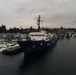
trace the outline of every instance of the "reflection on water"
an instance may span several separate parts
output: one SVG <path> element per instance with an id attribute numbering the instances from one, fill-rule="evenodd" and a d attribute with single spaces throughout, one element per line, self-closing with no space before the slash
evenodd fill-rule
<path id="1" fill-rule="evenodd" d="M 30 54 L 24 55 L 24 57 L 20 66 L 19 67 L 18 71 L 18 75 L 22 75 L 29 74 L 30 69 L 34 67 L 32 66 L 35 66 L 36 64 L 36 66 L 42 63 L 39 62 L 44 62 L 45 57 L 46 58 L 48 51 L 52 52 L 53 47 L 48 49 L 47 49 L 43 51 L 38 52 Z M 33 73 L 30 75 L 35 75 Z M 50 49 L 51 49 L 51 50 L 50 51 Z"/>

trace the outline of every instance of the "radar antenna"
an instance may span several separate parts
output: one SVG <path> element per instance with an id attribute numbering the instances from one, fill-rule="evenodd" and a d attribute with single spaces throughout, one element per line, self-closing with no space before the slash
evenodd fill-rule
<path id="1" fill-rule="evenodd" d="M 40 15 L 39 15 L 37 20 L 38 30 L 39 32 L 40 30 L 40 21 L 41 23 Z"/>

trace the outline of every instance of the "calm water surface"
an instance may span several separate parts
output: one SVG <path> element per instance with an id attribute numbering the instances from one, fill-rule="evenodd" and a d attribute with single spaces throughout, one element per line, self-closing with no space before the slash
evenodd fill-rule
<path id="1" fill-rule="evenodd" d="M 2 55 L 0 52 L 0 75 L 76 75 L 76 38 L 71 38 L 69 39 L 63 39 L 59 40 L 55 46 L 54 47 L 40 53 L 34 54 L 29 56 L 25 56 L 24 53 L 22 53 L 15 55 L 11 56 L 7 55 Z"/>

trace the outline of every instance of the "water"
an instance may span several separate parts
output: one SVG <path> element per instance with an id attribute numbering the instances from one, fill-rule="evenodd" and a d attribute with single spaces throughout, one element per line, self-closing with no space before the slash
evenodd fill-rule
<path id="1" fill-rule="evenodd" d="M 15 55 L 11 56 L 7 55 L 2 55 L 0 52 L 0 75 L 76 75 L 76 38 L 71 38 L 69 39 L 63 39 L 59 40 L 55 46 L 54 47 L 47 50 L 43 52 L 36 54 L 34 54 L 29 56 L 25 56 L 24 53 L 22 53 Z"/>

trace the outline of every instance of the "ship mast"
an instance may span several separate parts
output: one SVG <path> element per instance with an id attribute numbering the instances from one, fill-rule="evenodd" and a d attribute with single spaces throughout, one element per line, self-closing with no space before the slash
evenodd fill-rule
<path id="1" fill-rule="evenodd" d="M 38 30 L 39 32 L 40 30 L 40 21 L 41 23 L 40 15 L 39 15 L 37 20 Z"/>

